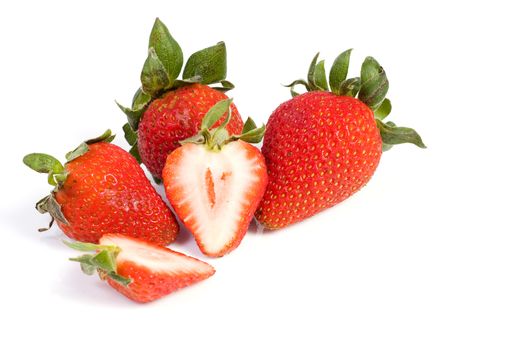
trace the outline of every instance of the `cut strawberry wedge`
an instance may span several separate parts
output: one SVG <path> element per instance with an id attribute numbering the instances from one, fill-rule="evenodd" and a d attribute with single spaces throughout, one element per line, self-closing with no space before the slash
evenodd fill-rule
<path id="1" fill-rule="evenodd" d="M 89 274 L 96 272 L 112 287 L 127 297 L 138 302 L 150 302 L 173 292 L 174 291 L 206 279 L 215 273 L 214 268 L 206 263 L 178 252 L 140 240 L 117 234 L 107 234 L 100 238 L 100 244 L 78 243 L 65 243 L 70 247 L 83 251 L 96 251 L 94 255 L 88 254 L 70 260 L 80 262 L 83 271 Z"/>
<path id="2" fill-rule="evenodd" d="M 249 144 L 259 142 L 264 134 L 264 126 L 257 128 L 249 117 L 245 124 L 241 135 L 229 135 L 225 128 L 229 119 L 219 127 L 211 130 L 208 129 L 219 118 L 228 111 L 231 100 L 224 100 L 216 104 L 204 118 L 199 134 L 183 142 L 181 146 L 168 156 L 163 172 L 163 180 L 167 197 L 179 218 L 194 236 L 201 251 L 208 256 L 217 257 L 222 256 L 236 248 L 244 237 L 254 213 L 264 193 L 268 180 L 264 158 L 259 149 Z"/>
<path id="3" fill-rule="evenodd" d="M 163 174 L 163 179 L 167 197 L 179 218 L 194 235 L 201 251 L 206 255 L 216 257 L 224 255 L 237 247 L 244 236 L 259 202 L 263 196 L 267 181 L 267 175 L 263 156 L 257 148 L 241 140 L 226 144 L 220 151 L 213 151 L 202 145 L 187 144 L 177 149 L 168 156 Z"/>

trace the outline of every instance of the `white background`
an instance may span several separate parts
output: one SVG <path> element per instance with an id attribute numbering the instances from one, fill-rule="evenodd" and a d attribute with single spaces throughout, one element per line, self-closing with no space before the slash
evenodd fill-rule
<path id="1" fill-rule="evenodd" d="M 525 258 L 523 140 L 525 125 L 523 109 L 524 79 L 523 12 L 515 2 L 427 2 L 322 1 L 236 2 L 198 1 L 85 2 L 14 1 L 3 4 L 0 13 L 0 67 L 2 183 L 1 222 L 0 349 L 37 348 L 71 349 L 143 347 L 149 349 L 229 348 L 234 349 L 525 349 Z M 357 74 L 362 58 L 372 54 L 384 67 L 391 82 L 392 121 L 418 129 L 428 147 L 426 151 L 407 144 L 386 152 L 372 181 L 363 190 L 345 202 L 306 221 L 274 233 L 248 233 L 241 246 L 229 256 L 214 260 L 204 259 L 188 233 L 170 247 L 213 263 L 218 272 L 211 279 L 145 306 L 130 302 L 94 277 L 85 276 L 68 258 L 77 254 L 61 244 L 62 234 L 56 227 L 44 234 L 35 231 L 48 223 L 48 217 L 38 214 L 32 205 L 50 190 L 45 177 L 26 168 L 21 161 L 24 154 L 39 151 L 61 157 L 84 139 L 97 135 L 109 127 L 118 133 L 116 144 L 125 145 L 120 127 L 126 119 L 113 102 L 114 98 L 128 105 L 139 82 L 139 73 L 146 55 L 148 35 L 156 15 L 164 21 L 187 55 L 224 39 L 228 49 L 228 78 L 238 86 L 231 93 L 242 115 L 263 123 L 276 106 L 289 98 L 288 90 L 280 85 L 305 76 L 308 64 L 318 50 L 329 63 L 340 52 L 353 46 L 351 73 Z"/>

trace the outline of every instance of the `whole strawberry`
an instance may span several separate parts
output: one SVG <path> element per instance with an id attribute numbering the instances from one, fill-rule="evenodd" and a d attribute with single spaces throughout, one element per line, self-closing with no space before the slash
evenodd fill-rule
<path id="1" fill-rule="evenodd" d="M 116 232 L 162 245 L 166 245 L 174 241 L 179 229 L 173 214 L 157 193 L 134 158 L 126 151 L 110 143 L 114 136 L 109 129 L 100 137 L 83 142 L 80 146 L 66 155 L 67 162 L 63 165 L 54 157 L 39 153 L 30 154 L 24 157 L 23 162 L 35 171 L 48 174 L 48 182 L 55 187 L 51 193 L 37 203 L 36 208 L 41 213 L 49 213 L 52 218 L 50 225 L 56 220 L 59 226 L 68 237 L 79 241 L 97 243 L 102 235 Z"/>
<path id="2" fill-rule="evenodd" d="M 231 135 L 226 128 L 230 118 L 230 112 L 224 123 L 216 128 L 212 128 L 218 118 L 228 111 L 232 100 L 225 100 L 217 103 L 205 116 L 198 134 L 181 142 L 183 145 L 168 156 L 163 172 L 163 180 L 167 197 L 179 218 L 194 236 L 201 251 L 208 256 L 217 257 L 225 255 L 237 247 L 245 235 L 254 213 L 264 193 L 268 179 L 264 159 L 259 149 L 248 143 L 259 143 L 263 136 L 265 127 L 257 128 L 254 122 L 249 117 L 240 135 Z"/>
<path id="3" fill-rule="evenodd" d="M 269 180 L 266 192 L 255 215 L 259 222 L 271 230 L 295 223 L 311 216 L 344 200 L 360 189 L 369 181 L 378 165 L 382 152 L 397 144 L 409 142 L 421 147 L 425 147 L 420 137 L 413 129 L 397 126 L 392 122 L 381 121 L 391 112 L 391 102 L 385 98 L 389 85 L 384 69 L 370 56 L 362 64 L 360 77 L 347 79 L 349 61 L 351 50 L 347 50 L 337 57 L 330 71 L 328 84 L 323 61 L 317 62 L 318 53 L 314 58 L 310 66 L 307 80 L 296 80 L 290 85 L 293 98 L 279 106 L 269 118 L 262 150 L 267 164 Z M 293 90 L 296 85 L 304 85 L 307 92 L 300 95 Z"/>
<path id="4" fill-rule="evenodd" d="M 223 92 L 234 88 L 233 84 L 225 80 L 227 68 L 225 43 L 220 42 L 216 45 L 196 52 L 190 56 L 184 68 L 182 79 L 178 79 L 183 63 L 183 54 L 179 45 L 171 35 L 165 25 L 157 18 L 150 35 L 148 56 L 144 64 L 141 76 L 142 85 L 135 94 L 131 109 L 118 105 L 127 115 L 128 123 L 124 125 L 127 140 L 132 147 L 130 151 L 139 161 L 144 163 L 156 180 L 160 180 L 166 157 L 179 146 L 178 142 L 194 135 L 199 131 L 202 120 L 207 111 L 218 102 L 228 98 Z M 232 106 L 231 120 L 227 127 L 229 133 L 238 134 L 242 129 L 242 120 L 236 108 Z M 207 84 L 221 83 L 219 86 L 211 87 Z M 217 120 L 216 126 L 223 122 L 224 118 Z"/>

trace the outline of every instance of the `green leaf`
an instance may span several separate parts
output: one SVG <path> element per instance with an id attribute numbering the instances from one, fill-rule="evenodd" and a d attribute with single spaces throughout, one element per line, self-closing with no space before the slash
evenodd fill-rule
<path id="1" fill-rule="evenodd" d="M 310 65 L 308 72 L 307 78 L 308 84 L 307 84 L 309 88 L 308 91 L 314 90 L 318 90 L 317 89 L 315 82 L 315 71 L 317 64 L 317 60 L 319 56 L 319 51 L 314 57 Z"/>
<path id="2" fill-rule="evenodd" d="M 109 129 L 107 129 L 103 134 L 95 138 L 89 139 L 85 141 L 84 142 L 89 145 L 90 144 L 92 144 L 100 142 L 105 142 L 109 143 L 114 140 L 115 136 L 116 135 L 113 135 L 111 130 Z"/>
<path id="3" fill-rule="evenodd" d="M 114 272 L 109 272 L 107 275 L 108 278 L 110 278 L 116 282 L 126 287 L 133 282 L 133 279 L 124 277 Z"/>
<path id="4" fill-rule="evenodd" d="M 380 106 L 388 91 L 389 83 L 386 74 L 384 70 L 375 59 L 371 57 L 367 57 L 364 61 L 361 68 L 361 88 L 359 92 L 359 99 L 366 104 L 373 110 L 375 110 Z"/>
<path id="5" fill-rule="evenodd" d="M 132 100 L 132 110 L 138 110 L 142 109 L 146 106 L 148 105 L 151 100 L 151 96 L 145 93 L 142 89 L 143 88 L 138 88 Z"/>
<path id="6" fill-rule="evenodd" d="M 361 79 L 357 77 L 356 77 L 345 80 L 341 83 L 339 89 L 339 95 L 344 96 L 349 96 L 356 97 L 361 87 Z"/>
<path id="7" fill-rule="evenodd" d="M 49 213 L 52 218 L 62 223 L 62 224 L 69 225 L 67 220 L 61 211 L 61 207 L 54 197 L 53 191 L 51 194 L 38 201 L 35 206 L 38 212 L 42 214 Z"/>
<path id="8" fill-rule="evenodd" d="M 183 76 L 184 79 L 196 76 L 200 76 L 202 79 L 201 83 L 206 85 L 224 80 L 226 77 L 227 68 L 226 53 L 226 47 L 224 42 L 219 42 L 218 44 L 193 53 L 189 58 L 184 69 Z"/>
<path id="9" fill-rule="evenodd" d="M 133 130 L 137 130 L 138 128 L 139 123 L 142 117 L 144 112 L 144 108 L 138 109 L 132 109 L 123 106 L 116 101 L 115 102 L 117 105 L 121 110 L 121 111 L 125 113 L 127 117 L 128 123 Z"/>
<path id="10" fill-rule="evenodd" d="M 226 99 L 218 102 L 212 107 L 210 109 L 206 114 L 202 120 L 201 129 L 210 129 L 229 109 L 233 99 Z"/>
<path id="11" fill-rule="evenodd" d="M 257 128 L 256 125 L 256 124 L 251 117 L 248 117 L 246 121 L 243 126 L 242 133 L 243 134 L 244 134 L 252 130 Z"/>
<path id="12" fill-rule="evenodd" d="M 419 134 L 413 129 L 405 127 L 397 127 L 393 122 L 384 123 L 380 120 L 376 118 L 376 123 L 378 128 L 379 128 L 383 143 L 389 145 L 394 145 L 406 143 L 411 143 L 421 148 L 426 148 Z"/>
<path id="13" fill-rule="evenodd" d="M 296 89 L 294 89 L 296 85 L 302 85 L 307 89 L 305 90 L 310 91 L 310 88 L 308 84 L 305 80 L 301 79 L 298 79 L 287 85 L 284 85 L 284 87 L 290 87 L 290 92 L 293 98 L 294 97 L 299 95 L 299 93 L 294 90 Z"/>
<path id="14" fill-rule="evenodd" d="M 102 250 L 93 256 L 93 261 L 96 265 L 96 266 L 105 271 L 116 271 L 116 269 L 115 252 L 111 252 L 107 250 L 103 249 Z"/>
<path id="15" fill-rule="evenodd" d="M 129 152 L 137 161 L 140 165 L 142 162 L 141 157 L 138 149 L 138 145 L 136 142 L 131 148 L 129 151 Z"/>
<path id="16" fill-rule="evenodd" d="M 137 132 L 131 127 L 129 123 L 127 123 L 123 125 L 122 130 L 123 128 L 125 138 L 129 145 L 132 146 L 136 144 L 137 142 Z"/>
<path id="17" fill-rule="evenodd" d="M 350 49 L 343 52 L 335 59 L 330 71 L 329 76 L 330 85 L 331 91 L 335 93 L 335 94 L 339 94 L 339 89 L 342 82 L 345 81 L 348 73 L 349 63 L 351 53 L 353 49 Z"/>
<path id="18" fill-rule="evenodd" d="M 77 148 L 72 151 L 68 152 L 65 156 L 65 157 L 68 163 L 79 157 L 83 155 L 89 151 L 89 147 L 87 143 L 83 142 Z"/>
<path id="19" fill-rule="evenodd" d="M 387 98 L 385 98 L 379 108 L 374 111 L 375 118 L 382 120 L 384 120 L 391 112 L 392 106 L 390 100 Z"/>
<path id="20" fill-rule="evenodd" d="M 240 135 L 239 139 L 246 142 L 255 144 L 259 143 L 263 139 L 266 128 L 264 124 L 261 127 L 253 129 L 247 132 Z"/>
<path id="21" fill-rule="evenodd" d="M 147 94 L 152 96 L 156 96 L 159 92 L 169 87 L 170 86 L 170 82 L 168 74 L 165 68 L 157 55 L 156 50 L 152 47 L 148 51 L 148 56 L 144 64 L 141 75 L 142 89 Z"/>
<path id="22" fill-rule="evenodd" d="M 314 79 L 315 85 L 324 91 L 328 91 L 328 85 L 326 77 L 325 69 L 324 64 L 325 62 L 326 61 L 322 60 L 316 65 L 314 73 Z"/>
<path id="23" fill-rule="evenodd" d="M 149 47 L 154 49 L 167 74 L 168 80 L 168 84 L 171 85 L 177 78 L 181 70 L 183 63 L 183 54 L 181 48 L 175 39 L 173 38 L 168 29 L 160 19 L 156 18 L 155 22 L 150 35 L 149 42 Z"/>
<path id="24" fill-rule="evenodd" d="M 31 169 L 40 173 L 45 173 L 49 174 L 48 181 L 53 186 L 57 185 L 56 181 L 54 180 L 53 175 L 62 173 L 64 170 L 63 165 L 55 158 L 49 155 L 41 153 L 33 153 L 26 155 L 23 159 L 23 163 Z"/>
<path id="25" fill-rule="evenodd" d="M 118 251 L 120 249 L 116 246 L 112 246 L 95 244 L 91 243 L 75 241 L 70 241 L 62 240 L 63 244 L 64 244 L 70 248 L 80 251 L 84 252 L 95 251 L 103 249 Z"/>
<path id="26" fill-rule="evenodd" d="M 230 136 L 228 131 L 224 128 L 217 128 L 213 134 L 213 144 L 219 146 L 219 147 L 223 145 L 226 140 L 229 139 Z"/>

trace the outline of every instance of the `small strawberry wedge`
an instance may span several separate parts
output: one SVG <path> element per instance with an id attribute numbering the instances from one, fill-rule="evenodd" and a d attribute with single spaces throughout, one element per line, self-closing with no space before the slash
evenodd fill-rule
<path id="1" fill-rule="evenodd" d="M 83 271 L 88 274 L 98 272 L 101 279 L 106 280 L 109 285 L 128 298 L 137 302 L 143 303 L 153 301 L 177 290 L 206 279 L 215 273 L 214 267 L 199 260 L 171 250 L 167 248 L 136 239 L 117 234 L 106 234 L 100 238 L 100 244 L 95 244 L 75 242 L 64 242 L 71 248 L 82 251 L 96 251 L 96 254 L 87 254 L 69 260 L 80 262 Z"/>
<path id="2" fill-rule="evenodd" d="M 229 119 L 229 115 L 223 124 L 217 128 L 209 130 L 216 120 L 229 110 L 231 100 L 224 100 L 213 106 L 203 120 L 200 133 L 194 137 L 183 141 L 183 145 L 171 153 L 168 157 L 163 172 L 163 180 L 167 197 L 179 218 L 194 236 L 201 251 L 207 256 L 220 257 L 230 252 L 238 246 L 245 235 L 254 213 L 264 193 L 268 180 L 264 158 L 257 148 L 248 143 L 259 143 L 264 133 L 264 126 L 257 128 L 252 120 L 248 119 L 241 135 L 229 135 L 225 127 Z"/>

